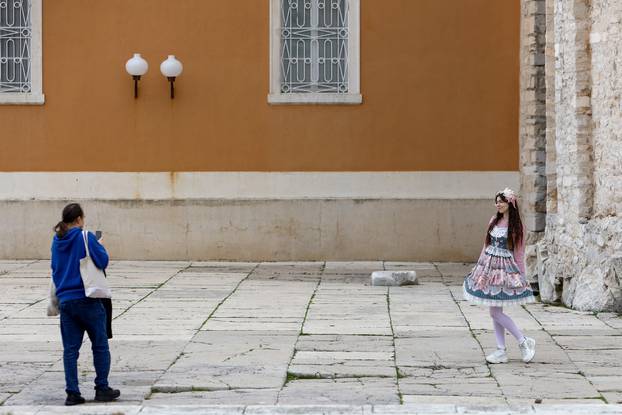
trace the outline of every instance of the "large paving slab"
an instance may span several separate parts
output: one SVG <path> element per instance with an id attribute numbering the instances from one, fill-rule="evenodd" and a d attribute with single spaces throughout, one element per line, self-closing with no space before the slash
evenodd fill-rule
<path id="1" fill-rule="evenodd" d="M 400 400 L 396 378 L 389 378 L 362 377 L 347 379 L 315 379 L 293 380 L 287 383 L 279 394 L 278 403 L 285 405 L 292 405 L 312 402 L 320 405 L 329 403 L 334 404 L 399 404 Z"/>
<path id="2" fill-rule="evenodd" d="M 232 390 L 198 391 L 192 391 L 173 393 L 153 393 L 149 399 L 144 402 L 144 405 L 148 407 L 152 405 L 170 405 L 176 407 L 184 405 L 276 405 L 279 389 L 234 389 Z"/>
<path id="3" fill-rule="evenodd" d="M 488 365 L 483 358 L 496 346 L 488 309 L 463 301 L 461 282 L 473 264 L 410 262 L 290 262 L 286 263 L 155 261 L 113 261 L 107 273 L 114 292 L 111 384 L 123 390 L 121 401 L 107 405 L 88 404 L 80 409 L 62 407 L 64 384 L 62 356 L 58 318 L 45 317 L 50 261 L 0 261 L 0 413 L 92 413 L 159 414 L 192 413 L 258 414 L 268 413 L 333 414 L 466 413 L 516 413 L 594 414 L 622 412 L 619 406 L 605 404 L 622 402 L 622 317 L 613 313 L 583 313 L 539 303 L 505 309 L 524 332 L 537 340 L 537 353 L 533 363 L 523 364 L 514 338 L 506 336 L 510 363 L 502 365 Z M 404 287 L 370 287 L 371 271 L 415 269 L 421 285 Z M 86 339 L 79 359 L 79 375 L 84 396 L 92 400 L 93 371 L 90 344 Z"/>
<path id="4" fill-rule="evenodd" d="M 4 405 L 63 405 L 65 397 L 63 372 L 47 371 L 24 388 L 18 393 L 14 394 L 6 401 Z M 123 403 L 140 403 L 151 394 L 151 385 L 163 372 L 157 371 L 113 372 L 109 376 L 110 382 L 123 391 Z M 96 373 L 88 371 L 79 371 L 79 379 L 82 394 L 87 400 L 92 401 L 94 397 L 93 382 Z"/>
<path id="5" fill-rule="evenodd" d="M 238 389 L 280 388 L 286 380 L 288 366 L 297 337 L 296 333 L 286 334 L 279 332 L 259 332 L 255 331 L 243 333 L 236 331 L 201 331 L 187 345 L 180 356 L 154 386 L 154 390 L 160 392 L 174 392 L 198 390 L 207 391 Z"/>
<path id="6" fill-rule="evenodd" d="M 300 378 L 325 378 L 330 379 L 339 378 L 378 377 L 396 377 L 396 372 L 394 361 L 394 348 L 392 336 L 354 335 L 306 335 L 299 337 L 296 346 L 296 352 L 290 364 L 288 371 L 290 376 Z"/>
<path id="7" fill-rule="evenodd" d="M 303 329 L 303 334 L 342 334 L 365 335 L 392 335 L 392 332 L 388 310 L 388 287 L 372 287 L 362 284 L 323 282 L 319 286 L 309 307 Z"/>
<path id="8" fill-rule="evenodd" d="M 396 358 L 397 367 L 409 366 L 424 367 L 449 367 L 453 368 L 466 367 L 472 367 L 482 362 L 483 352 L 480 345 L 468 331 L 459 332 L 454 330 L 445 331 L 441 330 L 435 332 L 430 332 L 425 336 L 395 338 Z"/>

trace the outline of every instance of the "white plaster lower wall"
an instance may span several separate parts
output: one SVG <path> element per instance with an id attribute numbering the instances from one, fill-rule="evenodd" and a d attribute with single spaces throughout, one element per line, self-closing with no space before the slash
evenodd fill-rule
<path id="1" fill-rule="evenodd" d="M 60 219 L 62 209 L 68 201 L 77 200 L 84 206 L 88 229 L 104 231 L 106 245 L 113 259 L 191 260 L 362 260 L 377 259 L 415 261 L 475 261 L 482 245 L 485 227 L 494 211 L 493 199 L 495 191 L 518 183 L 516 172 L 484 173 L 441 173 L 105 173 L 0 173 L 2 221 L 0 228 L 0 259 L 49 258 L 52 228 Z"/>
<path id="2" fill-rule="evenodd" d="M 191 260 L 255 260 L 276 261 L 299 260 L 366 260 L 377 259 L 415 261 L 475 261 L 482 245 L 486 224 L 493 211 L 491 202 L 479 200 L 346 200 L 325 199 L 319 200 L 105 201 L 83 201 L 88 229 L 103 229 L 107 248 L 114 259 Z M 57 223 L 65 201 L 5 201 L 0 203 L 4 222 L 0 228 L 0 259 L 48 258 L 53 226 Z"/>

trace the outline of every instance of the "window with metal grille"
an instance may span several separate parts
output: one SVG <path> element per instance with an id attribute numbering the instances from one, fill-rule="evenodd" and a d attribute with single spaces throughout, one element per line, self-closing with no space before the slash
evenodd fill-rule
<path id="1" fill-rule="evenodd" d="M 361 103 L 361 97 L 359 91 L 359 0 L 272 0 L 271 24 L 272 28 L 271 91 L 269 98 L 270 103 Z"/>
<path id="2" fill-rule="evenodd" d="M 43 98 L 41 87 L 41 0 L 0 0 L 0 103 L 16 104 L 25 103 L 43 103 Z"/>

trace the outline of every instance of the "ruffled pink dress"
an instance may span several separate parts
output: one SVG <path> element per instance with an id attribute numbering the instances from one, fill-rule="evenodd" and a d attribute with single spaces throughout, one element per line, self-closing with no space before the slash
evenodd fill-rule
<path id="1" fill-rule="evenodd" d="M 508 240 L 507 235 L 508 231 L 507 222 L 502 220 L 490 231 L 491 241 L 489 245 L 484 246 L 477 263 L 470 273 L 465 278 L 463 287 L 465 299 L 476 304 L 491 306 L 499 306 L 516 305 L 528 303 L 535 301 L 532 289 L 525 277 L 524 266 L 524 247 L 522 243 L 513 250 L 508 250 Z"/>

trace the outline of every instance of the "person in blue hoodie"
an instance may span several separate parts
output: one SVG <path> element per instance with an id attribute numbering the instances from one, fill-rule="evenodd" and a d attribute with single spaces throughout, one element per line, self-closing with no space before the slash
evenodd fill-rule
<path id="1" fill-rule="evenodd" d="M 120 396 L 120 390 L 112 389 L 108 384 L 108 376 L 110 369 L 110 356 L 107 332 L 107 316 L 102 302 L 98 299 L 86 297 L 80 271 L 80 260 L 86 257 L 85 241 L 82 230 L 85 222 L 85 216 L 80 205 L 72 202 L 63 209 L 62 220 L 56 225 L 51 250 L 51 258 L 52 276 L 59 302 L 60 316 L 60 327 L 64 352 L 63 356 L 67 397 L 64 405 L 74 405 L 86 402 L 79 391 L 77 365 L 80 348 L 86 331 L 91 342 L 96 375 L 95 382 L 95 400 L 105 402 L 114 400 Z M 91 258 L 95 265 L 103 270 L 108 266 L 109 258 L 105 248 L 92 233 L 88 232 L 88 245 Z"/>

